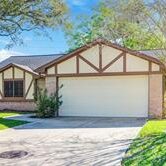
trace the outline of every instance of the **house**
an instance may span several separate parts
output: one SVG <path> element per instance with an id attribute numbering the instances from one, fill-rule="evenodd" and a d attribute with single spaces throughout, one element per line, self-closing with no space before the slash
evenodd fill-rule
<path id="1" fill-rule="evenodd" d="M 47 89 L 49 94 L 53 93 L 62 83 L 63 87 L 59 92 L 63 97 L 63 104 L 59 111 L 59 116 L 81 116 L 114 117 L 162 117 L 163 113 L 163 108 L 164 90 L 163 86 L 164 76 L 163 72 L 165 67 L 159 60 L 149 55 L 128 49 L 101 39 L 98 39 L 68 54 L 33 56 L 21 56 L 11 57 L 1 63 L 0 64 L 0 110 L 6 109 L 23 110 L 34 110 L 35 106 L 34 101 L 34 93 L 36 93 L 36 87 L 45 88 Z"/>

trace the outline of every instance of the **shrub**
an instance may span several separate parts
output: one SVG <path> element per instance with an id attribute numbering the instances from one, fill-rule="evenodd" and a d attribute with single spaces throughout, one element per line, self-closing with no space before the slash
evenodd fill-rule
<path id="1" fill-rule="evenodd" d="M 40 118 L 48 118 L 56 116 L 54 115 L 58 116 L 58 112 L 59 108 L 62 104 L 63 103 L 61 99 L 62 99 L 62 96 L 59 96 L 59 90 L 63 87 L 62 85 L 55 91 L 57 92 L 50 94 L 52 95 L 48 95 L 46 88 L 45 90 L 40 90 L 42 89 L 37 88 L 37 93 L 35 97 L 36 105 L 36 116 Z"/>

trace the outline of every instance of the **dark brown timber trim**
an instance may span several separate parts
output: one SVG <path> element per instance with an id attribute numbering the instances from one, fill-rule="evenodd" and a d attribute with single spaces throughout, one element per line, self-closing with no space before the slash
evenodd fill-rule
<path id="1" fill-rule="evenodd" d="M 14 99 L 16 98 L 12 99 L 14 98 L 8 98 L 6 99 L 5 97 L 4 99 L 0 99 L 0 102 L 34 102 L 34 99 L 28 99 L 20 98 Z"/>
<path id="2" fill-rule="evenodd" d="M 150 83 L 151 85 L 150 81 L 151 77 L 150 79 L 150 75 L 148 75 L 148 117 L 150 114 Z"/>
<path id="3" fill-rule="evenodd" d="M 151 56 L 147 55 L 143 53 L 138 52 L 140 51 L 135 51 L 125 47 L 123 47 L 117 44 L 113 43 L 110 42 L 105 40 L 103 40 L 99 41 L 103 44 L 111 47 L 122 51 L 132 55 L 135 56 L 136 56 L 145 60 L 153 62 L 164 67 L 162 62 L 159 60 Z"/>
<path id="4" fill-rule="evenodd" d="M 165 92 L 165 76 L 163 74 L 162 79 L 162 108 L 163 110 L 162 115 L 162 119 L 164 117 L 165 105 L 165 98 L 164 100 Z"/>
<path id="5" fill-rule="evenodd" d="M 14 78 L 16 79 L 10 78 L 6 78 L 8 79 L 4 79 L 4 81 L 15 81 L 13 80 L 20 81 L 18 80 L 23 81 L 23 78 Z"/>
<path id="6" fill-rule="evenodd" d="M 1 90 L 0 89 L 0 94 L 3 99 L 3 95 Z"/>
<path id="7" fill-rule="evenodd" d="M 15 76 L 15 69 L 13 65 L 12 67 L 12 77 L 14 80 Z"/>
<path id="8" fill-rule="evenodd" d="M 57 74 L 57 65 L 55 65 L 55 74 Z"/>
<path id="9" fill-rule="evenodd" d="M 57 99 L 58 101 L 59 93 L 59 77 L 56 77 L 56 89 L 57 95 Z M 58 107 L 57 114 L 57 118 L 59 115 L 59 109 Z"/>
<path id="10" fill-rule="evenodd" d="M 76 56 L 76 71 L 78 75 L 79 73 L 79 56 Z"/>
<path id="11" fill-rule="evenodd" d="M 4 72 L 2 71 L 6 70 L 11 67 L 15 67 L 28 73 L 34 75 L 38 76 L 38 73 L 35 73 L 20 67 L 21 66 L 18 66 L 14 64 L 11 63 L 9 64 L 4 67 L 0 69 L 0 72 Z"/>
<path id="12" fill-rule="evenodd" d="M 119 59 L 123 56 L 124 56 L 125 53 L 123 52 L 121 53 L 114 59 L 102 69 L 102 73 L 103 72 L 108 68 Z"/>
<path id="13" fill-rule="evenodd" d="M 152 64 L 149 60 L 149 70 L 151 73 L 152 69 Z"/>
<path id="14" fill-rule="evenodd" d="M 94 65 L 90 62 L 80 55 L 79 58 L 82 60 L 94 69 L 98 72 L 99 72 L 99 69 Z"/>
<path id="15" fill-rule="evenodd" d="M 126 72 L 126 65 L 127 67 L 126 60 L 126 53 L 124 53 L 123 58 L 123 72 Z"/>
<path id="16" fill-rule="evenodd" d="M 15 78 L 15 69 L 18 68 L 13 66 L 11 67 L 12 71 L 12 78 L 4 78 L 4 72 L 2 72 L 2 91 L 0 93 L 2 97 L 2 100 L 0 100 L 1 102 L 3 100 L 8 101 L 12 101 L 10 100 L 14 101 L 16 100 L 17 101 L 18 99 L 21 100 L 19 99 L 24 100 L 25 98 L 25 71 L 23 70 L 22 69 L 23 73 L 23 78 Z M 19 81 L 19 80 L 23 81 L 23 97 L 17 97 L 19 98 L 15 97 L 5 97 L 4 94 L 4 81 L 15 81 L 13 80 Z"/>
<path id="17" fill-rule="evenodd" d="M 27 72 L 23 71 L 23 86 L 24 90 L 23 88 L 23 95 L 25 99 L 25 84 L 26 78 L 25 77 L 26 73 Z"/>
<path id="18" fill-rule="evenodd" d="M 34 82 L 34 77 L 31 81 L 30 85 L 29 86 L 25 95 L 25 100 L 29 92 L 33 82 Z"/>
<path id="19" fill-rule="evenodd" d="M 163 68 L 165 68 L 164 64 L 162 63 L 157 59 L 142 53 L 138 52 L 139 51 L 134 51 L 130 49 L 119 46 L 121 45 L 114 44 L 108 41 L 102 39 L 98 39 L 81 47 L 77 49 L 71 53 L 68 54 L 48 63 L 42 66 L 41 66 L 34 71 L 38 71 L 46 69 L 44 68 L 50 67 L 55 64 L 60 63 L 72 57 L 76 56 L 82 52 L 98 44 L 106 45 L 111 47 L 122 51 L 127 53 L 141 58 L 155 63 L 160 65 Z"/>
<path id="20" fill-rule="evenodd" d="M 116 72 L 112 73 L 108 72 L 102 73 L 87 73 L 71 74 L 65 74 L 49 75 L 46 76 L 50 77 L 57 77 L 55 76 L 62 77 L 83 77 L 98 76 L 119 76 L 134 75 L 142 75 L 157 74 L 162 74 L 162 73 L 158 71 L 154 72 L 147 72 L 149 71 L 145 72 L 141 72 L 140 71 L 136 72 Z"/>
<path id="21" fill-rule="evenodd" d="M 4 97 L 4 72 L 2 72 L 2 94 L 3 92 L 2 100 Z"/>
<path id="22" fill-rule="evenodd" d="M 37 96 L 38 90 L 38 80 L 36 78 L 34 81 L 34 95 Z"/>
<path id="23" fill-rule="evenodd" d="M 102 72 L 102 44 L 99 44 L 99 71 Z"/>
<path id="24" fill-rule="evenodd" d="M 62 77 L 84 77 L 88 76 L 86 77 L 91 76 L 116 76 L 131 75 L 142 75 L 157 74 L 163 74 L 162 72 L 158 71 L 151 71 L 153 72 L 145 71 L 139 71 L 129 72 L 125 71 L 127 72 L 113 72 L 97 73 L 82 73 L 76 74 L 78 73 L 73 74 L 75 73 L 69 74 L 50 74 L 45 76 L 48 77 L 57 77 L 55 76 Z"/>

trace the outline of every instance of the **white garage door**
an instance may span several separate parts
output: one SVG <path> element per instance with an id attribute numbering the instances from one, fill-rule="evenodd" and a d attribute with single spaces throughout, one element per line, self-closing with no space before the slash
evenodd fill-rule
<path id="1" fill-rule="evenodd" d="M 115 117 L 148 117 L 148 76 L 105 76 L 103 77 L 76 77 L 60 78 L 59 83 L 64 85 L 60 92 L 63 96 L 63 105 L 59 111 L 60 116 L 82 116 Z"/>

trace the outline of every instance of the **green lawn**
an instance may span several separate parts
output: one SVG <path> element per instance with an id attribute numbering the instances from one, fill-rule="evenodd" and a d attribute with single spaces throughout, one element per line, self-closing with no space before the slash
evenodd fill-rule
<path id="1" fill-rule="evenodd" d="M 140 132 L 138 138 L 135 139 L 128 150 L 122 162 L 122 165 L 125 166 L 166 166 L 166 120 L 154 120 L 147 122 L 143 128 Z"/>
<path id="2" fill-rule="evenodd" d="M 16 113 L 10 112 L 12 113 L 8 112 L 7 113 L 3 112 L 0 112 L 0 130 L 1 130 L 14 127 L 20 125 L 22 125 L 27 123 L 29 123 L 25 121 L 15 120 L 3 119 L 6 117 L 8 117 L 14 115 L 18 115 L 18 113 Z"/>

